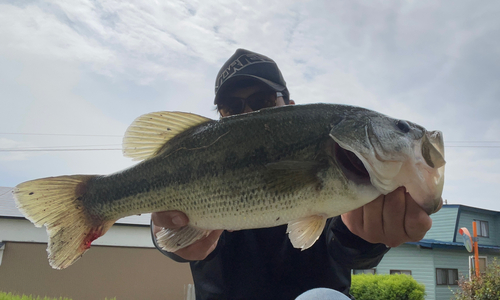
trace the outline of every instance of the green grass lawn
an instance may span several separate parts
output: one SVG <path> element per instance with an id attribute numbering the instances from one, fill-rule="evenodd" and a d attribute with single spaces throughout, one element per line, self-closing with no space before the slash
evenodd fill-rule
<path id="1" fill-rule="evenodd" d="M 44 297 L 29 295 L 30 296 L 24 295 L 14 295 L 16 294 L 1 292 L 0 290 L 0 300 L 72 300 L 71 298 L 61 297 L 58 298 Z M 116 298 L 112 298 L 114 299 L 108 299 L 111 300 L 116 300 Z M 106 300 L 108 300 L 107 297 Z"/>

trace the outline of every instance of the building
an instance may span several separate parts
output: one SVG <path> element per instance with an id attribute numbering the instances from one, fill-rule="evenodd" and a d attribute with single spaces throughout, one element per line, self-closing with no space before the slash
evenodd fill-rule
<path id="1" fill-rule="evenodd" d="M 392 249 L 387 253 L 375 270 L 355 270 L 354 273 L 362 272 L 366 273 L 387 274 L 401 273 L 410 275 L 425 286 L 428 300 L 449 300 L 452 295 L 452 291 L 458 288 L 457 282 L 462 276 L 468 278 L 473 270 L 473 262 L 471 265 L 471 258 L 473 254 L 468 252 L 464 246 L 462 237 L 458 232 L 460 228 L 465 227 L 472 233 L 472 221 L 478 221 L 478 229 L 480 265 L 480 270 L 484 270 L 485 266 L 494 258 L 500 258 L 500 212 L 476 208 L 463 205 L 444 205 L 440 211 L 432 215 L 433 225 L 422 241 L 411 243 L 407 243 Z"/>
<path id="2" fill-rule="evenodd" d="M 102 237 L 96 240 L 89 251 L 73 265 L 63 270 L 54 270 L 49 266 L 47 258 L 47 236 L 45 228 L 37 228 L 17 210 L 10 188 L 0 187 L 0 291 L 54 297 L 69 297 L 75 300 L 80 300 L 113 298 L 134 300 L 141 299 L 187 299 L 193 283 L 188 264 L 177 263 L 163 256 L 152 244 L 149 225 L 150 215 L 128 217 L 120 220 Z"/>

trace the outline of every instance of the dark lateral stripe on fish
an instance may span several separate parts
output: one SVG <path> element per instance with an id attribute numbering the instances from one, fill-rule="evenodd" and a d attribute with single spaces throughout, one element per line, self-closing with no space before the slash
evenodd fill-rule
<path id="1" fill-rule="evenodd" d="M 208 147 L 201 149 L 201 145 L 210 144 L 211 140 L 215 140 L 217 136 L 222 136 L 226 132 L 219 130 L 211 133 L 209 140 L 198 141 L 189 140 L 189 142 L 177 143 L 178 139 L 185 135 L 190 135 L 204 127 L 228 126 L 228 124 L 212 124 L 210 122 L 181 133 L 179 137 L 174 137 L 169 143 L 168 149 L 181 149 L 171 154 L 170 160 L 183 166 L 174 173 L 168 168 L 157 170 L 157 174 L 153 174 L 154 166 L 158 161 L 163 159 L 161 153 L 149 160 L 139 163 L 134 170 L 130 169 L 108 176 L 102 176 L 92 179 L 88 184 L 92 190 L 111 190 L 107 193 L 96 195 L 89 191 L 87 199 L 92 199 L 98 206 L 138 194 L 161 190 L 175 185 L 186 184 L 207 176 L 223 176 L 228 171 L 234 172 L 254 166 L 264 166 L 269 163 L 281 160 L 309 147 L 317 147 L 319 142 L 318 135 L 301 137 L 300 142 L 285 145 L 281 144 L 262 146 L 255 149 L 249 149 L 241 145 L 235 149 L 224 143 L 223 139 Z M 322 122 L 311 122 L 305 125 L 311 126 L 307 131 L 323 131 L 321 139 L 328 139 L 328 126 L 317 126 Z M 287 129 L 278 115 L 273 124 L 271 121 L 268 128 L 279 131 Z M 196 149 L 197 155 L 206 159 L 190 161 L 184 158 L 191 151 L 187 149 Z M 144 180 L 135 176 L 129 176 L 129 173 L 142 172 L 140 169 L 149 170 L 148 179 Z M 248 131 L 253 132 L 269 133 L 262 129 L 262 125 L 257 128 L 253 121 Z M 293 115 L 287 118 L 288 120 L 295 119 Z M 319 118 L 313 117 L 313 120 L 318 121 Z M 205 153 L 212 153 L 211 156 Z M 316 152 L 321 150 L 316 148 Z"/>
<path id="2" fill-rule="evenodd" d="M 196 168 L 189 163 L 184 164 L 182 169 L 175 173 L 171 173 L 165 170 L 146 179 L 136 178 L 133 176 L 128 176 L 128 171 L 120 173 L 114 174 L 112 178 L 108 176 L 99 176 L 91 179 L 87 184 L 89 189 L 83 201 L 95 202 L 99 211 L 104 203 L 110 203 L 118 200 L 136 195 L 141 193 L 145 194 L 154 191 L 158 191 L 172 186 L 183 185 L 203 178 L 223 176 L 228 172 L 237 172 L 246 168 L 257 166 L 265 167 L 266 164 L 274 161 L 278 161 L 283 157 L 289 157 L 293 151 L 302 150 L 304 144 L 295 144 L 280 152 L 274 159 L 270 160 L 267 152 L 264 148 L 258 149 L 252 154 L 243 159 L 239 158 L 237 154 L 233 151 L 228 152 L 223 164 L 215 161 L 209 161 L 200 163 Z M 99 190 L 98 194 L 92 191 L 95 190 Z"/>

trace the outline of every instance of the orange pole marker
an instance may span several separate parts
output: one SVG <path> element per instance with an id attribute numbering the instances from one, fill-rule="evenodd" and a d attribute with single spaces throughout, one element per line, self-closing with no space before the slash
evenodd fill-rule
<path id="1" fill-rule="evenodd" d="M 476 276 L 479 277 L 480 275 L 479 265 L 478 248 L 477 227 L 476 222 L 475 221 L 472 223 L 473 227 L 473 235 L 474 253 L 474 257 Z"/>

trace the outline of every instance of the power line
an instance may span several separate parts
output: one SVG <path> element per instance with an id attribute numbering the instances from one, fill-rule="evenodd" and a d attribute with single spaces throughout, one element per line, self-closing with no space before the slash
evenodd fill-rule
<path id="1" fill-rule="evenodd" d="M 118 137 L 122 138 L 124 136 L 122 135 L 106 135 L 92 134 L 94 135 L 86 134 L 72 134 L 50 133 L 26 133 L 4 132 L 0 132 L 0 135 L 33 135 L 54 136 L 77 136 L 96 137 Z M 500 139 L 499 141 L 483 141 L 479 140 L 475 141 L 463 141 L 457 140 L 459 141 L 455 141 L 451 140 L 453 141 L 446 141 L 446 143 L 500 143 Z"/>
<path id="2" fill-rule="evenodd" d="M 27 147 L 5 148 L 0 148 L 0 152 L 28 152 L 59 151 L 86 151 L 86 150 L 90 151 L 113 150 L 122 150 L 121 144 L 108 144 L 106 145 L 86 145 L 64 146 L 54 146 L 42 147 L 44 146 L 36 147 Z M 86 147 L 115 147 L 117 146 L 121 148 L 83 148 Z"/>
<path id="3" fill-rule="evenodd" d="M 446 143 L 500 143 L 500 141 L 446 141 Z"/>
<path id="4" fill-rule="evenodd" d="M 88 147 L 86 146 L 60 146 L 60 148 L 56 146 L 57 147 L 38 147 L 16 148 L 9 148 L 1 149 L 0 147 L 0 152 L 50 152 L 81 151 L 113 151 L 124 150 L 121 148 L 75 148 L 77 149 L 69 148 L 61 148 L 64 147 Z M 500 145 L 496 146 L 474 146 L 470 145 L 456 146 L 449 145 L 451 146 L 445 146 L 445 148 L 500 148 Z M 95 146 L 117 146 L 115 145 L 92 145 Z"/>
<path id="5" fill-rule="evenodd" d="M 115 151 L 118 150 L 122 150 L 122 148 L 104 148 L 100 149 L 96 148 L 95 149 L 89 148 L 91 149 L 30 149 L 20 150 L 22 149 L 14 150 L 4 149 L 0 149 L 0 152 L 45 152 L 43 151 L 51 152 L 62 151 L 60 152 L 69 151 L 104 151 L 111 150 Z"/>
<path id="6" fill-rule="evenodd" d="M 466 145 L 457 146 L 459 145 L 456 146 L 450 145 L 449 146 L 445 146 L 445 148 L 500 148 L 500 144 L 499 146 L 482 146 Z"/>
<path id="7" fill-rule="evenodd" d="M 30 135 L 49 136 L 65 136 L 84 137 L 118 137 L 122 138 L 124 136 L 122 135 L 97 135 L 77 134 L 68 134 L 48 133 L 10 133 L 0 132 L 0 135 Z"/>
<path id="8" fill-rule="evenodd" d="M 113 147 L 117 146 L 121 148 L 122 144 L 107 144 L 105 145 L 87 145 L 59 146 L 49 146 L 45 147 L 43 146 L 25 147 L 5 148 L 4 149 L 0 148 L 0 150 L 17 150 L 36 149 L 46 149 L 65 148 L 69 148 L 82 147 L 80 148 L 87 147 L 109 147 L 113 146 Z"/>
<path id="9" fill-rule="evenodd" d="M 67 136 L 84 137 L 82 136 L 89 137 L 118 137 L 122 138 L 124 136 L 122 135 L 102 135 L 96 134 L 92 135 L 88 134 L 72 134 L 50 133 L 26 133 L 4 132 L 0 132 L 0 135 L 32 135 L 53 136 Z M 459 141 L 446 141 L 447 145 L 449 143 L 500 143 L 500 139 L 499 141 L 463 141 L 457 140 Z"/>
<path id="10" fill-rule="evenodd" d="M 67 151 L 115 151 L 122 150 L 122 148 L 99 148 L 102 147 L 110 147 L 121 146 L 121 144 L 109 144 L 105 145 L 86 145 L 64 146 L 31 147 L 0 148 L 0 152 L 42 152 L 46 151 L 54 152 L 58 151 L 62 152 Z M 500 144 L 500 141 L 470 141 L 459 140 L 455 141 L 446 141 L 445 148 L 500 148 L 500 145 L 494 145 L 496 144 Z M 49 133 L 38 133 L 4 132 L 0 132 L 0 135 L 23 135 L 46 136 L 57 136 L 80 137 L 104 137 L 123 138 L 122 135 L 77 134 Z M 85 148 L 87 147 L 100 147 L 98 148 Z"/>

